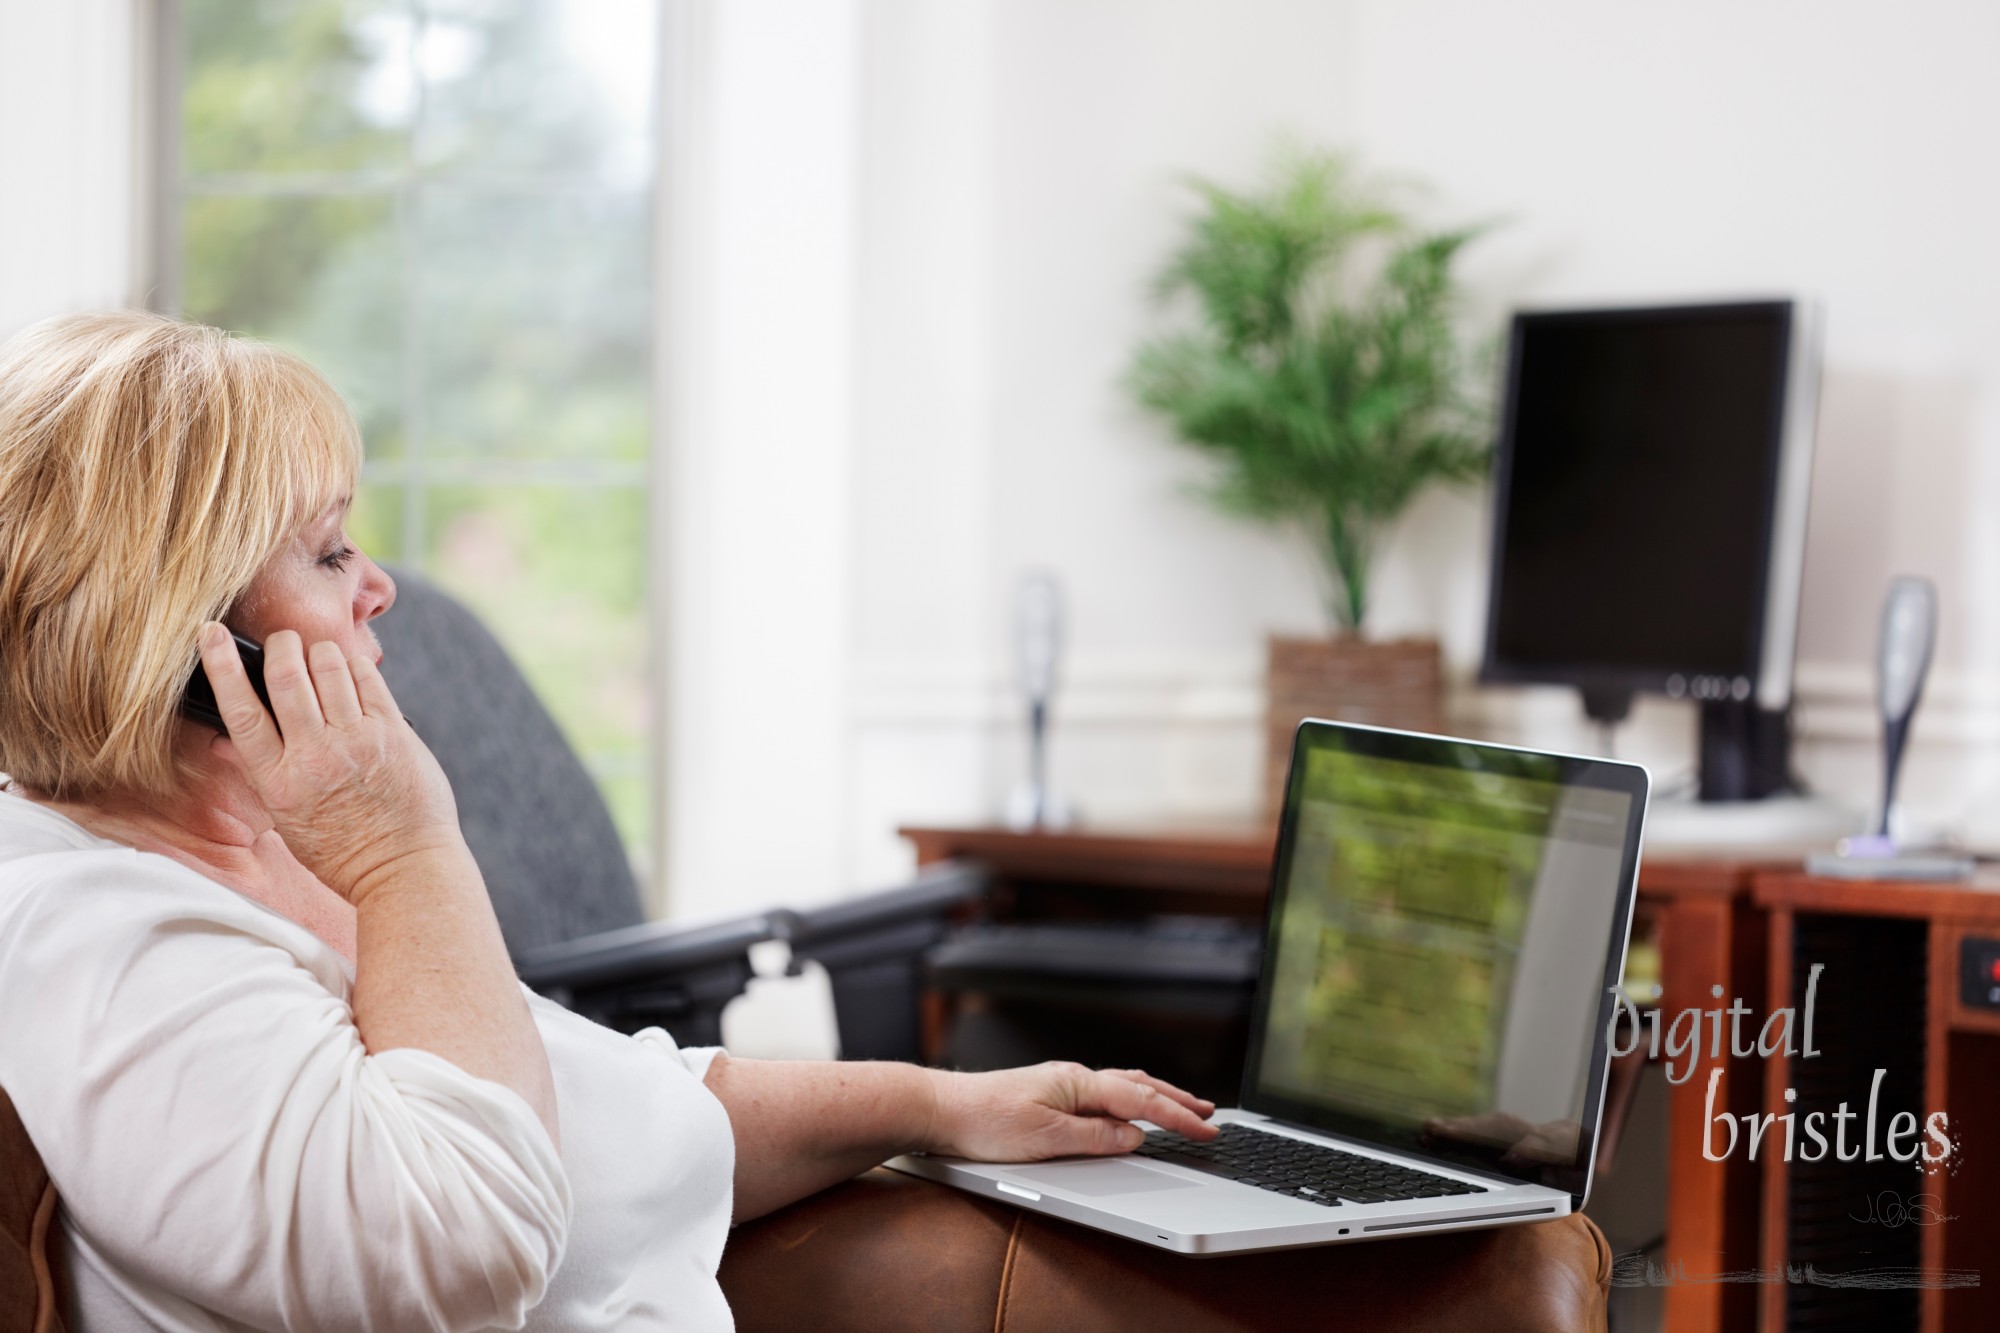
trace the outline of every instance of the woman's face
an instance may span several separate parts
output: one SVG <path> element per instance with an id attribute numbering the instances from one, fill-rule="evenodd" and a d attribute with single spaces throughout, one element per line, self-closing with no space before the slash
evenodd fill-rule
<path id="1" fill-rule="evenodd" d="M 259 573 L 232 617 L 231 628 L 260 644 L 281 628 L 297 631 L 307 647 L 322 640 L 334 642 L 348 658 L 362 653 L 378 664 L 383 653 L 368 622 L 394 604 L 395 586 L 386 573 L 349 541 L 343 528 L 348 505 L 342 501 L 310 524 Z"/>

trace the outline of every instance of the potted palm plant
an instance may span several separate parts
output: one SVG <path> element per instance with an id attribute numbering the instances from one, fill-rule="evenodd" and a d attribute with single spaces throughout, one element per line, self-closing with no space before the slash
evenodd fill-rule
<path id="1" fill-rule="evenodd" d="M 1430 731 L 1440 726 L 1443 671 L 1436 639 L 1373 641 L 1364 636 L 1372 557 L 1386 528 L 1430 483 L 1471 481 L 1484 475 L 1490 458 L 1490 413 L 1470 387 L 1469 359 L 1454 323 L 1458 302 L 1452 264 L 1479 229 L 1423 231 L 1338 155 L 1296 151 L 1286 156 L 1268 189 L 1243 195 L 1206 181 L 1191 182 L 1203 205 L 1156 280 L 1161 300 L 1191 306 L 1194 319 L 1138 348 L 1128 383 L 1139 403 L 1163 416 L 1179 437 L 1218 462 L 1211 495 L 1227 510 L 1290 528 L 1312 544 L 1321 568 L 1330 635 L 1313 640 L 1272 636 L 1269 644 L 1268 797 L 1274 810 L 1294 726 L 1313 714 Z"/>

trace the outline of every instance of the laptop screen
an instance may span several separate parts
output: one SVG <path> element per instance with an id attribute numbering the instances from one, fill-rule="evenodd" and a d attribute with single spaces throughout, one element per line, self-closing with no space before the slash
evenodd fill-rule
<path id="1" fill-rule="evenodd" d="M 1244 1102 L 1250 1109 L 1396 1149 L 1583 1193 L 1601 1097 L 1609 986 L 1619 978 L 1631 906 L 1647 778 L 1636 766 L 1310 721 L 1298 733 L 1276 864 Z"/>

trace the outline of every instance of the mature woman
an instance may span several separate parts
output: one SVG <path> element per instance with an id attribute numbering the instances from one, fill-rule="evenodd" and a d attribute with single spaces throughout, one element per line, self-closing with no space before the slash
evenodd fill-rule
<path id="1" fill-rule="evenodd" d="M 898 1065 L 757 1062 L 606 1031 L 526 992 L 515 979 L 443 774 L 383 683 L 371 621 L 394 603 L 394 584 L 343 535 L 360 456 L 352 420 L 326 382 L 292 355 L 199 326 L 126 312 L 46 321 L 0 347 L 0 768 L 13 778 L 0 807 L 0 1076 L 64 1201 L 66 1255 L 83 1328 L 718 1328 L 731 1320 L 715 1275 L 729 1225 L 791 1203 L 905 1150 L 1010 1159 L 1129 1150 L 1140 1118 L 1205 1138 L 1208 1105 L 1145 1075 L 1057 1065 L 971 1076 Z M 221 735 L 177 712 L 198 652 L 229 730 Z M 266 646 L 269 711 L 258 701 L 225 626 Z"/>

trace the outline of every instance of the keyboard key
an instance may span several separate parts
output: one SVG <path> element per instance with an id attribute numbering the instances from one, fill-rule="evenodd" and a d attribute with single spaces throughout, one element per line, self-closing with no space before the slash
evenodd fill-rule
<path id="1" fill-rule="evenodd" d="M 1166 1131 L 1153 1131 L 1135 1154 L 1178 1164 L 1202 1172 L 1333 1208 L 1342 1202 L 1365 1203 L 1452 1196 L 1482 1192 L 1483 1187 L 1245 1126 L 1223 1125 L 1220 1137 L 1208 1143 L 1197 1143 Z"/>

